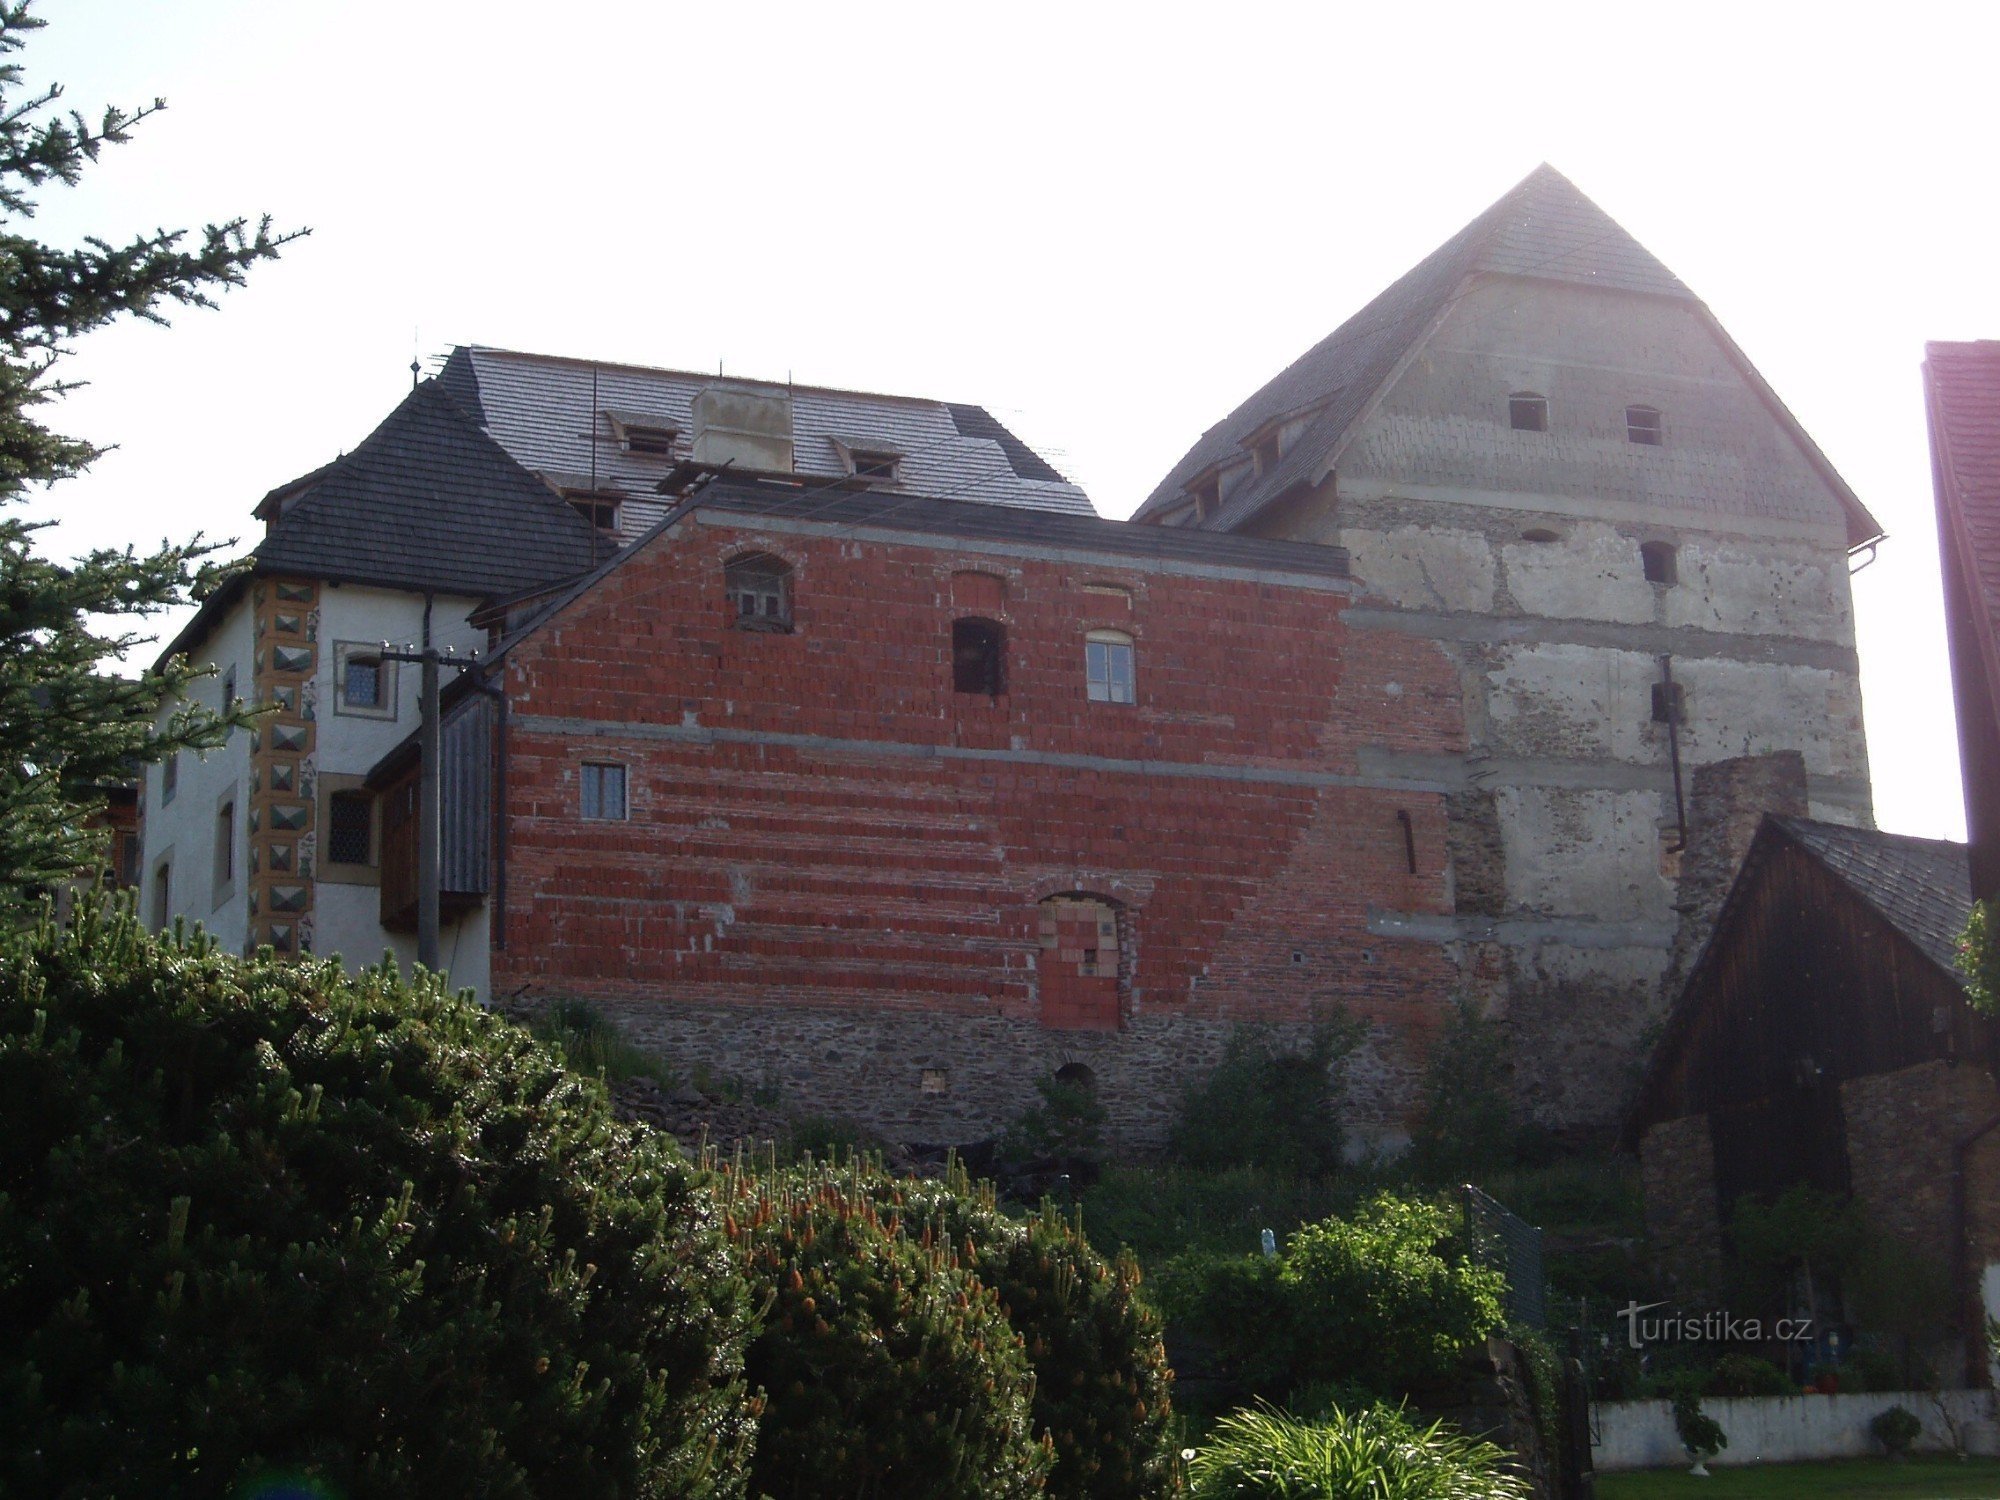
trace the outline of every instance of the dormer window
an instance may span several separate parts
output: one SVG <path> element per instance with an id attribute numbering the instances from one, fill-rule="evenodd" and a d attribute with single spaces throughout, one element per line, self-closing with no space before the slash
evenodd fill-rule
<path id="1" fill-rule="evenodd" d="M 606 411 L 606 416 L 621 447 L 627 452 L 660 456 L 671 456 L 678 438 L 678 429 L 666 422 L 641 415 Z"/>
<path id="2" fill-rule="evenodd" d="M 568 503 L 598 530 L 609 533 L 617 531 L 618 511 L 618 501 L 594 495 L 571 495 Z"/>
<path id="3" fill-rule="evenodd" d="M 889 450 L 851 449 L 849 453 L 850 471 L 855 477 L 887 482 L 897 480 L 900 455 Z"/>
<path id="4" fill-rule="evenodd" d="M 1548 432 L 1548 402 L 1545 396 L 1532 392 L 1515 392 L 1509 396 L 1510 427 L 1516 431 Z"/>
<path id="5" fill-rule="evenodd" d="M 1220 475 L 1211 474 L 1191 487 L 1195 505 L 1195 519 L 1197 523 L 1205 522 L 1215 514 L 1220 505 Z"/>
<path id="6" fill-rule="evenodd" d="M 1636 405 L 1626 407 L 1626 417 L 1628 442 L 1651 446 L 1663 445 L 1663 431 L 1662 416 L 1659 410 L 1648 406 Z"/>
<path id="7" fill-rule="evenodd" d="M 1279 433 L 1272 431 L 1259 439 L 1251 446 L 1256 475 L 1260 477 L 1270 473 L 1277 467 L 1280 457 Z"/>

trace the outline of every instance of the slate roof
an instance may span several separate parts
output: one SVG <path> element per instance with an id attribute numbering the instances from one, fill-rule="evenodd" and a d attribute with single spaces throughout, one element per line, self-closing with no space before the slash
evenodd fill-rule
<path id="1" fill-rule="evenodd" d="M 1969 919 L 1972 903 L 1966 846 L 1950 841 L 1924 839 L 1792 817 L 1776 817 L 1771 820 L 1939 965 L 1956 977 L 1957 942 Z"/>
<path id="2" fill-rule="evenodd" d="M 1237 486 L 1203 526 L 1210 531 L 1235 530 L 1293 488 L 1317 481 L 1345 438 L 1400 364 L 1477 274 L 1529 277 L 1674 299 L 1708 313 L 1677 277 L 1555 169 L 1544 164 L 1204 434 L 1136 511 L 1133 519 L 1146 520 L 1183 498 L 1190 483 L 1217 465 L 1243 455 L 1245 441 L 1277 420 L 1316 411 L 1310 426 L 1297 437 L 1271 472 Z M 1850 538 L 1866 542 L 1882 533 L 1788 413 L 1716 326 L 1745 373 L 1831 481 L 1850 511 Z"/>
<path id="3" fill-rule="evenodd" d="M 449 355 L 437 379 L 519 463 L 559 485 L 621 493 L 620 532 L 629 539 L 655 524 L 672 503 L 657 488 L 674 466 L 691 458 L 694 398 L 717 376 L 462 345 Z M 849 471 L 838 445 L 898 453 L 897 478 L 877 488 L 1026 510 L 1046 510 L 1085 516 L 1096 514 L 1086 494 L 983 407 L 934 400 L 730 378 L 731 386 L 760 385 L 791 398 L 794 473 L 806 478 L 838 479 Z M 628 425 L 635 419 L 677 432 L 671 454 L 628 452 L 613 426 L 613 414 Z"/>
<path id="4" fill-rule="evenodd" d="M 481 598 L 515 591 L 586 571 L 604 555 L 605 543 L 581 515 L 483 433 L 436 380 L 420 385 L 358 446 L 287 497 L 271 532 L 252 550 L 257 570 Z"/>
<path id="5" fill-rule="evenodd" d="M 1927 344 L 1924 373 L 1930 418 L 1941 542 L 1947 567 L 1956 566 L 1965 585 L 1970 626 L 1978 648 L 1990 704 L 2000 705 L 2000 341 Z"/>

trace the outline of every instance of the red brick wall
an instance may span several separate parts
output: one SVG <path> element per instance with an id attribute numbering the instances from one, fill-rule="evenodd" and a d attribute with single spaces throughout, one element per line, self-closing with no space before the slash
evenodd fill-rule
<path id="1" fill-rule="evenodd" d="M 494 954 L 494 992 L 593 996 L 667 1051 L 777 1085 L 803 1103 L 939 1140 L 995 1127 L 1031 1098 L 1034 1076 L 1067 1060 L 1087 1060 L 1123 1134 L 1156 1138 L 1180 1090 L 1236 1019 L 1304 1026 L 1318 1007 L 1343 1002 L 1374 1025 L 1355 1077 L 1358 1111 L 1393 1126 L 1453 979 L 1439 946 L 1370 935 L 1370 910 L 1448 911 L 1442 796 L 1406 787 L 1351 785 L 1359 745 L 1462 750 L 1456 682 L 1432 645 L 1370 632 L 1365 658 L 1349 659 L 1341 592 L 1244 577 L 1207 577 L 707 522 L 660 538 L 508 657 L 510 806 L 505 947 Z M 751 549 L 791 563 L 795 630 L 787 634 L 732 629 L 723 594 L 723 560 Z M 973 613 L 1007 626 L 1005 693 L 997 699 L 951 692 L 951 619 Z M 1085 692 L 1083 637 L 1093 627 L 1123 630 L 1137 643 L 1137 704 L 1091 703 Z M 620 824 L 579 819 L 578 768 L 587 760 L 628 765 L 630 817 Z M 1112 914 L 1117 951 L 1085 945 L 1050 898 L 1076 893 L 1099 899 Z M 919 1095 L 923 1067 L 949 1072 L 944 1095 Z M 1418 870 L 1409 871 L 1399 808 L 1412 817 Z"/>

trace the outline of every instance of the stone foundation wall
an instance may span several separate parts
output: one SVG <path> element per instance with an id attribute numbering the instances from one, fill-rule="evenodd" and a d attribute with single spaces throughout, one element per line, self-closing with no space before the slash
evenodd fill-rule
<path id="1" fill-rule="evenodd" d="M 1720 1285 L 1721 1229 L 1711 1132 L 1706 1116 L 1691 1116 L 1658 1124 L 1646 1132 L 1640 1145 L 1645 1217 L 1649 1243 L 1675 1291 L 1685 1296 L 1711 1292 Z"/>

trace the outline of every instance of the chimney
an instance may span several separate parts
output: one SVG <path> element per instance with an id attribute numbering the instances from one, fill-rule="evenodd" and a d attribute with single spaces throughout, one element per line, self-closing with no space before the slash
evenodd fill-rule
<path id="1" fill-rule="evenodd" d="M 715 467 L 732 464 L 738 470 L 765 473 L 790 473 L 793 469 L 793 437 L 790 392 L 768 385 L 718 380 L 705 386 L 692 401 L 692 457 L 695 462 Z"/>
<path id="2" fill-rule="evenodd" d="M 1788 750 L 1711 762 L 1694 770 L 1688 820 L 1688 846 L 1682 857 L 1675 904 L 1681 918 L 1662 996 L 1668 1005 L 1674 1001 L 1711 930 L 1765 814 L 1804 817 L 1807 813 L 1807 776 L 1802 754 Z"/>

